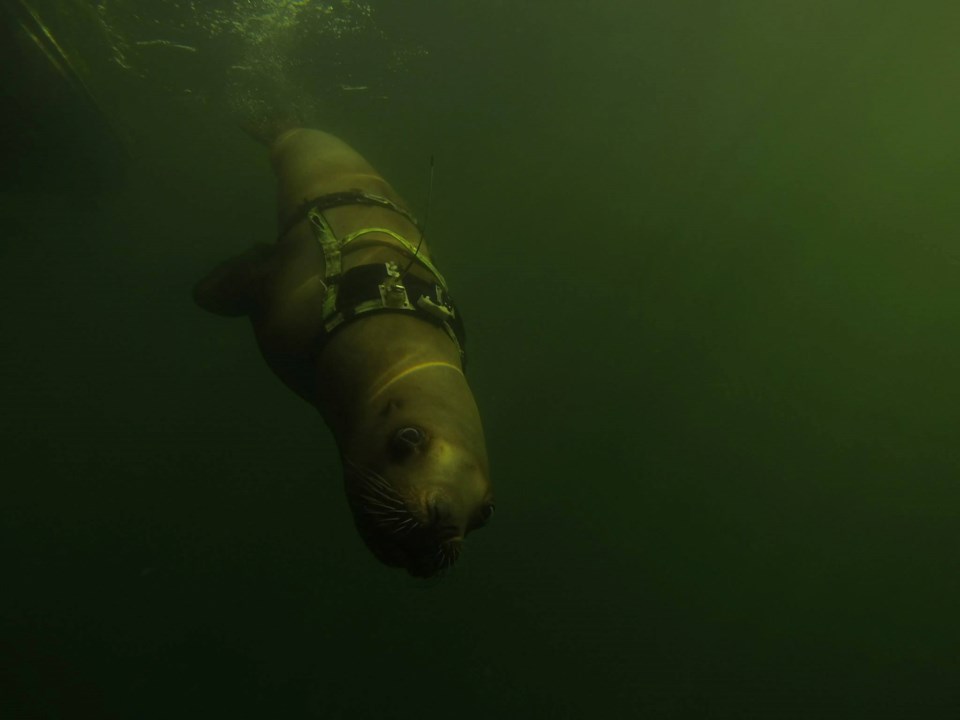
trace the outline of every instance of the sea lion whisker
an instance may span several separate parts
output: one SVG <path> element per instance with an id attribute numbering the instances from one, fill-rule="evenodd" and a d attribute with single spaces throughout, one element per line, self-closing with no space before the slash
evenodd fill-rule
<path id="1" fill-rule="evenodd" d="M 378 514 L 386 516 L 403 516 L 403 508 L 381 503 L 361 501 L 361 508 L 365 513 Z"/>
<path id="2" fill-rule="evenodd" d="M 403 513 L 398 509 L 379 506 L 365 506 L 362 507 L 365 514 L 387 518 L 395 518 L 399 520 L 403 517 Z"/>
<path id="3" fill-rule="evenodd" d="M 379 497 L 383 500 L 397 504 L 402 504 L 402 499 L 398 495 L 385 492 L 385 491 L 379 488 L 372 487 L 368 487 L 367 490 Z"/>
<path id="4" fill-rule="evenodd" d="M 368 484 L 374 484 L 385 487 L 389 487 L 389 483 L 380 475 L 373 470 L 369 468 L 347 459 L 346 463 L 350 468 L 364 479 Z"/>
<path id="5" fill-rule="evenodd" d="M 374 492 L 385 497 L 399 501 L 401 497 L 400 493 L 394 488 L 385 483 L 385 481 L 372 481 L 365 478 L 361 487 L 367 491 Z"/>
<path id="6" fill-rule="evenodd" d="M 394 511 L 386 512 L 379 510 L 364 510 L 365 514 L 376 518 L 380 518 L 383 523 L 390 522 L 396 523 L 400 519 L 400 515 Z"/>
<path id="7" fill-rule="evenodd" d="M 360 499 L 366 504 L 388 510 L 396 511 L 401 511 L 403 508 L 402 504 L 390 503 L 385 502 L 381 499 L 366 495 L 361 495 Z"/>
<path id="8" fill-rule="evenodd" d="M 393 497 L 399 497 L 399 493 L 383 478 L 375 474 L 370 474 L 358 473 L 364 481 L 364 486 L 370 490 L 374 490 Z"/>
<path id="9" fill-rule="evenodd" d="M 391 506 L 395 506 L 399 504 L 395 498 L 391 498 L 386 496 L 381 493 L 376 493 L 372 492 L 367 488 L 365 488 L 357 493 L 360 499 L 367 501 L 383 503 Z"/>
<path id="10" fill-rule="evenodd" d="M 404 501 L 400 494 L 381 476 L 374 471 L 351 462 L 351 467 L 355 469 L 364 482 L 364 490 L 361 494 L 361 498 L 368 503 L 400 510 L 404 509 Z"/>
<path id="11" fill-rule="evenodd" d="M 371 516 L 377 525 L 383 528 L 392 530 L 393 528 L 403 529 L 409 526 L 404 525 L 397 516 L 376 515 L 371 513 Z"/>
<path id="12" fill-rule="evenodd" d="M 400 495 L 395 489 L 370 483 L 366 487 L 366 489 L 381 496 L 386 499 L 396 502 L 402 502 L 402 499 Z"/>
<path id="13" fill-rule="evenodd" d="M 370 468 L 349 460 L 346 460 L 347 464 L 355 471 L 369 481 L 379 482 L 383 484 L 387 484 L 385 479 L 375 471 Z"/>
<path id="14" fill-rule="evenodd" d="M 362 470 L 364 475 L 369 481 L 379 483 L 384 485 L 388 485 L 387 480 L 383 476 L 373 469 L 364 467 Z"/>

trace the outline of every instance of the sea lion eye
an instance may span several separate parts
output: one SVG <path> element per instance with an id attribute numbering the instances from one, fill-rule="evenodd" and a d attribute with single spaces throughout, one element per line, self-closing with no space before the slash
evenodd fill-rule
<path id="1" fill-rule="evenodd" d="M 399 429 L 393 438 L 392 445 L 393 449 L 399 456 L 406 456 L 421 445 L 424 441 L 425 437 L 422 431 L 415 427 L 408 427 Z"/>

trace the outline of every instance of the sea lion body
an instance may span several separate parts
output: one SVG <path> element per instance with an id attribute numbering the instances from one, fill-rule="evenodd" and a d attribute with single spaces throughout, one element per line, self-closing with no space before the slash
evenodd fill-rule
<path id="1" fill-rule="evenodd" d="M 361 535 L 377 556 L 387 564 L 404 566 L 414 575 L 433 575 L 454 562 L 464 535 L 486 522 L 492 510 L 489 467 L 479 411 L 464 376 L 460 348 L 445 328 L 415 313 L 388 312 L 361 316 L 325 336 L 324 298 L 329 283 L 324 253 L 305 208 L 318 198 L 352 190 L 386 199 L 397 208 L 345 203 L 322 212 L 332 234 L 341 239 L 364 229 L 383 229 L 367 233 L 339 254 L 343 273 L 360 266 L 392 262 L 425 282 L 437 282 L 430 268 L 431 249 L 408 214 L 401 198 L 362 156 L 336 137 L 316 130 L 297 129 L 283 133 L 271 145 L 271 159 L 278 181 L 278 219 L 281 232 L 275 245 L 261 245 L 219 266 L 196 285 L 194 296 L 198 304 L 216 314 L 249 316 L 263 357 L 277 376 L 293 391 L 318 408 L 333 433 L 344 463 L 347 494 Z M 394 235 L 407 239 L 407 248 Z"/>

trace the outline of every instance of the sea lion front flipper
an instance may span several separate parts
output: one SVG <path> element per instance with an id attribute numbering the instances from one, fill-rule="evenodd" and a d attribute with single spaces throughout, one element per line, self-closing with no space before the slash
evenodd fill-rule
<path id="1" fill-rule="evenodd" d="M 234 317 L 253 314 L 261 304 L 262 287 L 267 267 L 277 246 L 265 244 L 258 244 L 246 252 L 224 262 L 215 268 L 196 284 L 193 289 L 193 300 L 203 309 L 221 316 Z"/>

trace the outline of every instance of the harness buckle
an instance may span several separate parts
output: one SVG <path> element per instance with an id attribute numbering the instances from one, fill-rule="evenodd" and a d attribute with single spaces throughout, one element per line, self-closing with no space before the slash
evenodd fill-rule
<path id="1" fill-rule="evenodd" d="M 386 265 L 387 276 L 379 286 L 380 295 L 383 306 L 392 309 L 402 309 L 413 310 L 414 308 L 409 300 L 405 286 L 402 283 L 397 263 L 389 261 Z"/>
<path id="2" fill-rule="evenodd" d="M 454 314 L 452 310 L 445 305 L 435 303 L 428 295 L 421 295 L 417 302 L 417 306 L 422 310 L 433 317 L 442 322 L 446 322 L 452 320 Z"/>

